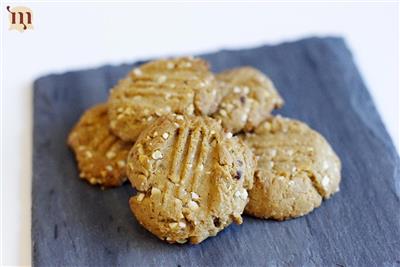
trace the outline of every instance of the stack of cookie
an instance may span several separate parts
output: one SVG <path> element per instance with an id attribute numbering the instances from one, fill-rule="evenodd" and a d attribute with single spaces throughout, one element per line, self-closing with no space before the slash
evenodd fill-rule
<path id="1" fill-rule="evenodd" d="M 138 193 L 129 200 L 132 212 L 143 226 L 161 239 L 171 243 L 199 243 L 208 237 L 215 235 L 233 222 L 241 224 L 243 213 L 266 219 L 284 220 L 304 215 L 310 212 L 339 189 L 341 164 L 339 159 L 326 140 L 318 133 L 300 121 L 271 115 L 271 111 L 282 106 L 283 101 L 270 79 L 254 68 L 246 67 L 226 71 L 216 75 L 210 72 L 207 62 L 201 59 L 189 58 L 151 61 L 133 70 L 112 89 L 107 103 L 97 105 L 85 112 L 70 134 L 67 142 L 75 152 L 80 171 L 80 177 L 92 184 L 107 187 L 121 186 L 128 178 Z"/>

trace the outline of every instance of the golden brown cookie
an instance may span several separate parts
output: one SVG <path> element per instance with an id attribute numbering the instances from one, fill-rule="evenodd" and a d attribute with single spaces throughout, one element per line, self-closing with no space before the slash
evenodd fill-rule
<path id="1" fill-rule="evenodd" d="M 126 179 L 126 159 L 129 151 L 133 144 L 130 142 L 124 142 L 109 131 L 109 122 L 107 114 L 107 104 L 99 104 L 86 111 L 72 130 L 68 138 L 68 143 L 75 153 L 80 171 L 80 177 L 86 180 L 92 184 L 98 184 L 105 187 L 120 186 Z"/>
<path id="2" fill-rule="evenodd" d="M 217 112 L 211 116 L 222 122 L 223 127 L 232 133 L 236 133 L 242 130 L 249 131 L 253 130 L 261 122 L 270 116 L 271 111 L 276 108 L 280 108 L 283 104 L 283 100 L 275 88 L 271 80 L 259 71 L 251 67 L 242 67 L 222 72 L 217 75 L 217 79 L 220 83 L 220 89 L 224 95 L 219 105 Z"/>
<path id="3" fill-rule="evenodd" d="M 240 224 L 242 220 L 241 215 L 248 200 L 247 189 L 251 188 L 254 170 L 255 161 L 249 148 L 230 133 L 225 133 L 219 123 L 209 117 L 173 115 L 169 115 L 158 119 L 141 134 L 129 154 L 127 171 L 129 179 L 138 191 L 137 195 L 130 199 L 130 206 L 138 221 L 148 230 L 160 238 L 170 243 L 184 243 L 188 241 L 192 243 L 199 243 L 208 237 L 213 236 L 233 222 Z"/>
<path id="4" fill-rule="evenodd" d="M 296 120 L 284 118 L 279 116 L 270 118 L 256 129 L 254 133 L 247 133 L 243 140 L 249 145 L 258 160 L 254 180 L 254 186 L 249 192 L 250 201 L 246 208 L 245 212 L 256 217 L 283 220 L 304 215 L 310 212 L 321 204 L 322 198 L 326 199 L 339 190 L 341 164 L 339 159 L 326 140 L 317 132 L 309 128 L 306 124 Z"/>
<path id="5" fill-rule="evenodd" d="M 195 114 L 202 115 L 209 114 L 215 111 L 219 101 L 218 86 L 213 75 L 209 70 L 207 62 L 201 59 L 185 58 L 153 61 L 131 71 L 126 78 L 120 81 L 112 90 L 109 99 L 109 109 L 110 125 L 113 132 L 123 140 L 127 140 L 134 141 L 149 122 L 162 115 L 173 113 L 190 115 Z"/>

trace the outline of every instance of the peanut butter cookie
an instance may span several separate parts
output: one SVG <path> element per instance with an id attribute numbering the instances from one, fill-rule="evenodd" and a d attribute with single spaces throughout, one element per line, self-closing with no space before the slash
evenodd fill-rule
<path id="1" fill-rule="evenodd" d="M 254 181 L 254 186 L 249 192 L 250 199 L 245 211 L 248 214 L 263 218 L 270 218 L 278 220 L 283 220 L 304 215 L 310 212 L 321 204 L 322 198 L 326 199 L 339 190 L 341 164 L 339 159 L 326 140 L 318 133 L 302 122 L 277 116 L 269 119 L 263 123 L 252 133 L 247 133 L 243 138 L 253 151 L 257 159 L 257 164 Z"/>
<path id="2" fill-rule="evenodd" d="M 268 117 L 273 109 L 280 108 L 283 104 L 283 100 L 278 93 L 271 80 L 259 71 L 251 67 L 242 67 L 223 72 L 217 75 L 217 79 L 220 83 L 220 91 L 222 91 L 223 98 L 219 105 L 217 112 L 211 115 L 216 119 L 222 122 L 224 128 L 231 132 L 236 133 L 242 130 L 248 131 L 252 130 Z"/>
<path id="3" fill-rule="evenodd" d="M 242 219 L 241 215 L 248 200 L 247 189 L 251 189 L 255 163 L 253 156 L 249 148 L 236 137 L 232 137 L 232 133 L 225 133 L 219 123 L 209 117 L 173 115 L 169 115 L 158 119 L 141 134 L 129 154 L 127 172 L 131 183 L 136 187 L 138 194 L 130 199 L 130 204 L 132 211 L 140 223 L 148 230 L 161 239 L 171 243 L 184 243 L 188 241 L 192 243 L 199 243 L 208 237 L 213 236 L 233 222 L 241 224 Z"/>
<path id="4" fill-rule="evenodd" d="M 110 125 L 113 132 L 122 139 L 128 141 L 134 141 L 149 122 L 162 115 L 171 113 L 191 115 L 193 114 L 202 115 L 210 114 L 216 110 L 219 101 L 217 91 L 218 87 L 214 76 L 209 70 L 207 62 L 201 59 L 185 58 L 176 58 L 178 59 L 152 61 L 137 68 L 130 72 L 127 77 L 119 82 L 112 90 L 109 99 L 109 109 Z"/>
<path id="5" fill-rule="evenodd" d="M 109 122 L 107 114 L 107 104 L 99 104 L 86 111 L 72 130 L 68 138 L 68 143 L 75 153 L 80 171 L 80 177 L 86 180 L 92 184 L 98 184 L 105 187 L 120 186 L 126 179 L 126 159 L 129 151 L 133 144 L 130 142 L 124 142 L 109 131 Z"/>

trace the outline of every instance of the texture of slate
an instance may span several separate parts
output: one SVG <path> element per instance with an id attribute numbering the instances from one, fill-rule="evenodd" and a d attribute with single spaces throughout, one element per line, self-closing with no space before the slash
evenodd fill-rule
<path id="1" fill-rule="evenodd" d="M 106 100 L 109 88 L 119 79 L 124 76 L 133 65 L 110 66 L 43 77 L 34 82 L 34 137 L 32 207 L 32 218 L 33 262 L 35 266 L 254 266 L 385 266 L 400 265 L 400 244 L 399 157 L 384 127 L 344 41 L 339 38 L 310 38 L 295 42 L 235 51 L 222 51 L 202 56 L 211 62 L 214 72 L 246 64 L 260 69 L 270 76 L 286 101 L 284 108 L 276 113 L 303 120 L 324 135 L 339 155 L 343 163 L 341 191 L 308 216 L 284 222 L 265 221 L 246 217 L 242 226 L 232 225 L 214 238 L 210 238 L 199 245 L 169 245 L 158 240 L 139 225 L 129 210 L 128 199 L 133 191 L 128 184 L 118 189 L 103 191 L 80 181 L 73 155 L 66 145 L 67 134 L 84 110 L 94 104 Z"/>

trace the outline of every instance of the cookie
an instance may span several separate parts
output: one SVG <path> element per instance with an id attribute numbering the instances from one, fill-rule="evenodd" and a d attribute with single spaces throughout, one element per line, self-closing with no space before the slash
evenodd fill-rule
<path id="1" fill-rule="evenodd" d="M 209 70 L 207 62 L 201 59 L 197 59 L 187 57 L 168 60 L 159 60 L 150 62 L 139 67 L 130 72 L 127 77 L 119 82 L 112 90 L 109 97 L 109 110 L 110 126 L 113 132 L 122 139 L 126 141 L 134 141 L 149 122 L 160 116 L 172 113 L 190 115 L 194 114 L 201 115 L 210 114 L 216 110 L 219 100 L 219 94 L 217 94 L 218 85 L 213 75 Z"/>
<path id="2" fill-rule="evenodd" d="M 241 130 L 250 131 L 252 130 L 268 117 L 273 109 L 280 108 L 283 104 L 283 100 L 278 93 L 271 80 L 259 71 L 251 67 L 242 67 L 223 72 L 217 75 L 217 79 L 220 83 L 220 90 L 222 91 L 223 97 L 216 113 L 212 115 L 213 117 L 221 122 L 224 128 L 233 133 L 241 132 Z"/>
<path id="3" fill-rule="evenodd" d="M 161 239 L 171 243 L 184 243 L 188 241 L 195 244 L 200 242 L 210 236 L 214 236 L 233 222 L 241 225 L 242 221 L 241 215 L 248 200 L 247 189 L 251 189 L 255 163 L 254 158 L 249 148 L 240 140 L 229 133 L 225 133 L 218 122 L 209 117 L 170 115 L 158 119 L 141 134 L 129 154 L 127 171 L 129 179 L 136 189 L 138 193 L 130 199 L 131 209 L 139 222 L 148 230 Z"/>
<path id="4" fill-rule="evenodd" d="M 246 144 L 251 148 L 257 159 L 257 165 L 254 180 L 254 186 L 249 192 L 249 203 L 246 207 L 245 212 L 256 217 L 283 220 L 300 216 L 307 214 L 320 205 L 322 200 L 326 199 L 339 190 L 341 162 L 327 141 L 318 133 L 310 128 L 306 124 L 296 120 L 284 118 L 278 116 L 269 119 L 258 127 L 254 133 L 247 133 L 243 138 Z"/>
<path id="5" fill-rule="evenodd" d="M 80 171 L 80 177 L 86 180 L 92 184 L 96 184 L 106 187 L 120 186 L 126 179 L 126 158 L 133 143 L 129 142 L 124 142 L 109 131 L 109 122 L 107 114 L 107 104 L 99 104 L 86 111 L 72 130 L 68 138 L 68 143 L 75 153 Z"/>

